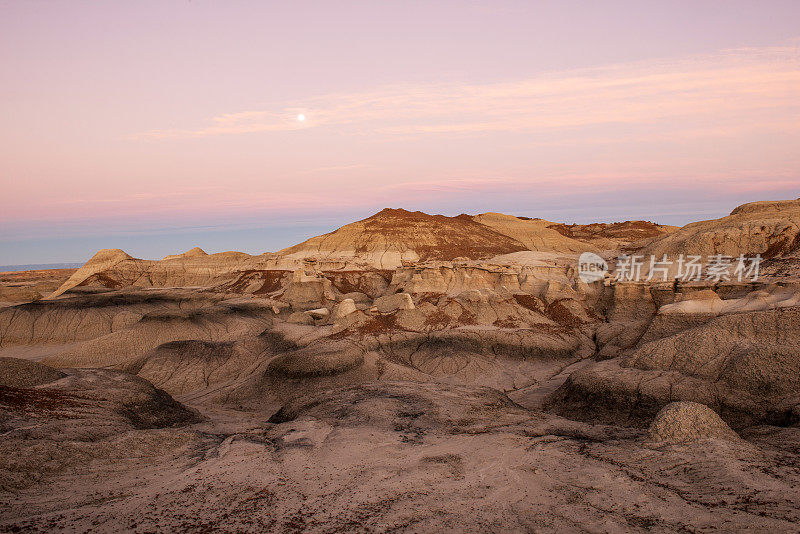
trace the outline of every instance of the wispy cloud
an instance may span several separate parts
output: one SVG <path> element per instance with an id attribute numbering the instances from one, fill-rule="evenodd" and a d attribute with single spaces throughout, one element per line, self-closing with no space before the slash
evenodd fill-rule
<path id="1" fill-rule="evenodd" d="M 366 169 L 373 167 L 370 165 L 357 163 L 355 164 L 339 165 L 323 166 L 310 169 L 303 172 L 310 173 L 322 173 L 329 172 L 348 171 Z"/>
<path id="2" fill-rule="evenodd" d="M 729 49 L 712 55 L 613 65 L 595 68 L 558 72 L 506 83 L 480 84 L 432 84 L 389 86 L 366 92 L 323 95 L 300 102 L 279 103 L 259 109 L 228 113 L 210 118 L 206 125 L 176 129 L 153 129 L 137 137 L 151 139 L 199 137 L 266 132 L 278 132 L 308 128 L 356 127 L 359 132 L 372 135 L 449 134 L 499 131 L 552 130 L 588 127 L 607 124 L 645 124 L 683 120 L 693 123 L 722 124 L 721 130 L 737 126 L 730 120 L 775 113 L 771 120 L 778 127 L 797 128 L 800 114 L 800 46 Z M 301 113 L 307 118 L 301 122 L 296 119 Z"/>

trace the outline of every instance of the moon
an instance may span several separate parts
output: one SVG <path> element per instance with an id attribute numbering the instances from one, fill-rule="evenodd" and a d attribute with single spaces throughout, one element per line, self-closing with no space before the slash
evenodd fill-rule
<path id="1" fill-rule="evenodd" d="M 297 115 L 297 119 L 300 123 L 301 122 L 305 121 L 306 118 L 304 114 L 299 114 Z"/>

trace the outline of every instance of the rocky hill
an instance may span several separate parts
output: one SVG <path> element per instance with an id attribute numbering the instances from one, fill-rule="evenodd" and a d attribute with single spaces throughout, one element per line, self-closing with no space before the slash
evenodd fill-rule
<path id="1" fill-rule="evenodd" d="M 759 254 L 765 258 L 772 258 L 796 252 L 800 246 L 800 199 L 785 201 L 755 202 L 742 205 L 733 210 L 730 215 L 722 218 L 691 223 L 654 241 L 641 252 L 648 254 L 675 256 L 679 254 L 707 256 L 718 254 L 733 256 Z"/>
<path id="2" fill-rule="evenodd" d="M 479 222 L 467 215 L 448 217 L 388 208 L 368 218 L 344 226 L 328 234 L 312 238 L 304 242 L 279 252 L 279 255 L 289 258 L 315 257 L 328 259 L 332 258 L 362 262 L 376 268 L 395 268 L 404 261 L 449 260 L 459 257 L 482 259 L 502 254 L 526 250 L 526 246 L 518 240 Z"/>

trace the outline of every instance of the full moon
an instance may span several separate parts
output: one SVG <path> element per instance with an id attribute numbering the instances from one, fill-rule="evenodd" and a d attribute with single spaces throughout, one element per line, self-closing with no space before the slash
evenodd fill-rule
<path id="1" fill-rule="evenodd" d="M 301 122 L 305 120 L 306 118 L 304 114 L 298 114 L 297 116 L 297 120 Z"/>

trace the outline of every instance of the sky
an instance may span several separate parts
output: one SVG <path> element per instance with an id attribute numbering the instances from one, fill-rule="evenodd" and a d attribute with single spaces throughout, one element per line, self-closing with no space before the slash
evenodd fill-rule
<path id="1" fill-rule="evenodd" d="M 210 252 L 233 250 L 255 253 L 278 250 L 391 206 L 451 215 L 494 211 L 571 223 L 639 219 L 678 225 L 723 216 L 745 201 L 800 198 L 800 4 L 797 0 L 587 1 L 296 2 L 183 0 L 121 1 L 0 0 L 0 264 L 82 262 L 100 248 L 120 248 L 137 257 L 154 258 L 200 246 Z"/>

